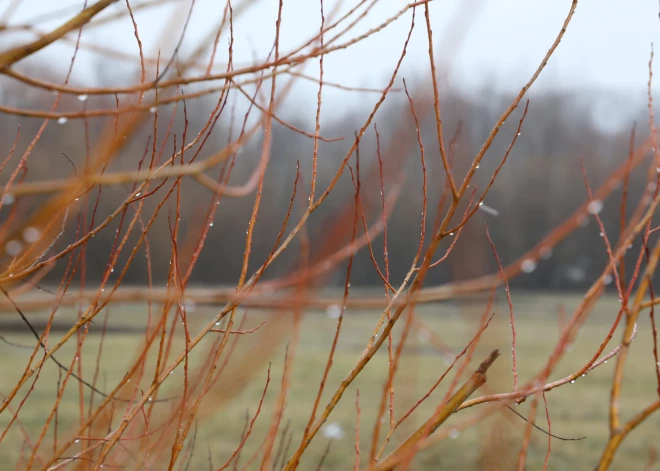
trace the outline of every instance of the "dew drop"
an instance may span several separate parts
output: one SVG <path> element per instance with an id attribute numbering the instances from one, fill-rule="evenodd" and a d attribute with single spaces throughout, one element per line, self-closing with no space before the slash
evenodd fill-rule
<path id="1" fill-rule="evenodd" d="M 11 194 L 5 194 L 3 197 L 2 201 L 4 205 L 10 205 L 14 203 L 15 199 L 15 197 Z"/>
<path id="2" fill-rule="evenodd" d="M 604 285 L 610 285 L 613 279 L 612 275 L 608 275 L 610 274 L 603 276 L 603 281 Z"/>
<path id="3" fill-rule="evenodd" d="M 335 422 L 331 422 L 324 426 L 322 430 L 323 435 L 327 438 L 331 440 L 341 439 L 345 435 L 340 425 Z"/>
<path id="4" fill-rule="evenodd" d="M 212 221 L 209 225 L 209 227 L 213 227 L 214 225 L 214 224 Z"/>
<path id="5" fill-rule="evenodd" d="M 499 216 L 499 211 L 493 208 L 486 205 L 482 202 L 480 202 L 479 205 L 479 209 L 491 215 L 496 217 Z"/>
<path id="6" fill-rule="evenodd" d="M 451 429 L 449 432 L 449 437 L 452 439 L 456 439 L 458 438 L 460 434 L 458 430 L 454 429 Z"/>
<path id="7" fill-rule="evenodd" d="M 521 270 L 525 273 L 532 273 L 537 267 L 537 263 L 535 260 L 531 259 L 525 259 L 521 264 Z"/>
<path id="8" fill-rule="evenodd" d="M 155 106 L 153 106 L 149 108 L 150 113 L 152 113 L 152 114 L 156 112 L 157 111 L 157 107 Z"/>
<path id="9" fill-rule="evenodd" d="M 22 250 L 23 249 L 23 245 L 19 241 L 15 240 L 10 240 L 5 244 L 5 248 L 6 252 L 9 256 L 15 256 L 19 254 Z"/>
<path id="10" fill-rule="evenodd" d="M 68 122 L 68 118 L 63 116 L 59 118 L 58 118 L 57 122 L 62 125 L 67 123 Z"/>
<path id="11" fill-rule="evenodd" d="M 333 305 L 329 305 L 326 309 L 326 315 L 331 319 L 336 319 L 340 317 L 341 313 L 341 307 L 335 304 L 331 304 Z"/>
<path id="12" fill-rule="evenodd" d="M 88 95 L 86 94 L 82 94 L 78 96 L 78 100 L 82 102 L 84 102 L 88 99 Z"/>
<path id="13" fill-rule="evenodd" d="M 79 443 L 80 441 L 80 439 L 75 439 L 75 443 Z"/>
<path id="14" fill-rule="evenodd" d="M 587 209 L 590 214 L 594 215 L 598 214 L 602 211 L 603 207 L 604 206 L 602 201 L 596 199 L 591 201 L 588 205 Z"/>
<path id="15" fill-rule="evenodd" d="M 571 380 L 570 383 L 573 384 L 575 383 L 575 380 Z"/>
<path id="16" fill-rule="evenodd" d="M 24 229 L 22 234 L 23 238 L 24 241 L 28 243 L 33 243 L 40 239 L 39 238 L 41 234 L 39 230 L 40 229 L 34 228 L 36 227 L 29 226 Z"/>

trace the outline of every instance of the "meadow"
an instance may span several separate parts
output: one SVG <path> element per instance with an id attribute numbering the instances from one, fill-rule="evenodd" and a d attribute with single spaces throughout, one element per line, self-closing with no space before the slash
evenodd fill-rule
<path id="1" fill-rule="evenodd" d="M 338 321 L 322 311 L 307 311 L 303 317 L 296 346 L 285 337 L 275 344 L 270 371 L 270 383 L 258 418 L 234 469 L 257 469 L 260 459 L 250 460 L 263 441 L 277 408 L 286 348 L 294 357 L 289 390 L 275 449 L 277 454 L 274 470 L 296 444 L 305 428 Z M 264 389 L 268 364 L 244 369 L 250 377 L 240 377 L 240 367 L 271 344 L 258 337 L 258 331 L 238 336 L 233 355 L 234 369 L 222 374 L 205 400 L 211 412 L 200 415 L 187 444 L 190 460 L 184 460 L 181 469 L 218 469 L 238 445 L 246 425 L 246 415 L 253 417 Z M 486 303 L 477 298 L 467 302 L 420 305 L 396 376 L 394 411 L 397 418 L 407 411 L 432 385 L 473 336 Z M 566 441 L 553 438 L 548 470 L 590 470 L 598 460 L 608 434 L 608 401 L 614 361 L 608 362 L 577 381 L 546 393 L 553 435 L 585 439 Z M 418 454 L 411 469 L 428 470 L 513 469 L 526 422 L 504 408 L 464 433 L 451 427 L 488 405 L 483 405 L 458 412 L 435 433 L 441 439 Z M 373 427 L 388 369 L 387 349 L 383 348 L 348 390 L 301 462 L 301 469 L 353 469 L 356 458 L 356 396 L 359 389 L 361 467 L 366 465 Z M 81 350 L 83 378 L 93 378 L 98 360 L 97 387 L 106 391 L 120 380 L 143 339 L 147 316 L 147 305 L 129 304 L 109 307 L 105 336 L 101 319 L 94 322 Z M 523 382 L 539 371 L 557 342 L 561 321 L 558 305 L 570 313 L 580 300 L 579 295 L 531 293 L 513 294 L 516 321 L 519 382 Z M 8 469 L 16 468 L 23 450 L 24 433 L 34 441 L 52 408 L 61 371 L 51 361 L 43 369 L 20 414 L 0 448 L 0 463 Z M 657 397 L 648 315 L 641 317 L 626 373 L 621 408 L 624 421 Z M 488 382 L 473 397 L 489 392 L 511 391 L 511 335 L 507 301 L 501 298 L 492 306 L 493 320 L 485 331 L 473 359 L 474 368 L 493 347 L 503 352 L 488 375 Z M 378 311 L 346 311 L 322 406 L 358 358 L 378 318 Z M 620 306 L 616 297 L 606 296 L 599 301 L 579 337 L 550 379 L 562 378 L 586 363 L 605 337 Z M 3 364 L 0 380 L 2 394 L 21 376 L 31 354 L 35 339 L 24 329 L 18 328 L 12 314 L 3 316 L 0 327 L 4 341 L 0 343 Z M 660 416 L 652 416 L 628 437 L 616 456 L 612 470 L 645 469 L 652 445 L 660 443 Z M 69 437 L 79 422 L 81 393 L 88 408 L 89 392 L 71 379 L 56 415 L 58 441 Z M 435 392 L 407 419 L 393 437 L 388 450 L 399 443 L 430 415 L 453 378 L 451 372 Z M 527 469 L 542 469 L 549 437 L 536 429 L 532 436 Z M 265 323 L 289 323 L 289 314 L 250 310 L 242 328 L 249 330 Z M 218 311 L 214 306 L 197 306 L 189 316 L 192 331 Z M 68 325 L 76 314 L 62 309 L 56 316 L 49 343 L 61 335 L 56 327 Z M 68 365 L 74 352 L 74 342 L 68 342 L 57 358 Z M 201 362 L 206 350 L 202 344 L 190 354 L 190 365 Z M 152 404 L 154 414 L 169 413 L 168 401 Z M 537 426 L 548 429 L 542 402 L 537 414 Z M 483 462 L 480 457 L 490 445 L 499 449 L 487 455 L 501 462 Z M 52 425 L 41 450 L 53 447 L 54 434 Z M 45 313 L 27 313 L 36 326 L 46 318 Z M 165 383 L 162 396 L 176 394 L 175 388 Z M 527 417 L 530 399 L 516 408 Z M 134 469 L 144 469 L 145 456 L 136 459 Z M 615 347 L 621 334 L 617 332 L 606 352 Z M 10 414 L 0 416 L 2 428 L 6 427 Z M 183 376 L 183 368 L 176 369 L 172 376 Z M 403 322 L 394 331 L 398 339 Z M 143 379 L 148 386 L 150 374 Z"/>

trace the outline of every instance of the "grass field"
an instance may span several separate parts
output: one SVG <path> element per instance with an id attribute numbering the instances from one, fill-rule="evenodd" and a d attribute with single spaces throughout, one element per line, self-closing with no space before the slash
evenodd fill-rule
<path id="1" fill-rule="evenodd" d="M 273 344 L 256 335 L 241 335 L 233 358 L 239 366 L 224 373 L 207 399 L 208 406 L 197 426 L 194 455 L 189 469 L 209 469 L 210 459 L 216 468 L 226 461 L 240 440 L 248 408 L 253 415 L 265 383 L 267 362 L 255 363 L 261 349 Z M 608 399 L 614 361 L 609 362 L 582 379 L 547 393 L 553 433 L 562 437 L 587 437 L 580 441 L 562 441 L 553 439 L 549 470 L 588 470 L 596 463 L 608 435 L 607 416 Z M 412 469 L 429 470 L 512 469 L 526 423 L 506 409 L 478 428 L 455 434 L 419 454 Z M 309 415 L 337 323 L 322 312 L 308 312 L 303 319 L 283 421 L 293 432 L 292 447 L 297 445 Z M 339 426 L 344 436 L 334 439 L 322 469 L 352 469 L 355 461 L 356 389 L 360 392 L 362 467 L 366 464 L 373 424 L 387 370 L 387 355 L 384 349 L 349 389 L 328 421 Z M 538 371 L 557 341 L 559 329 L 557 304 L 563 303 L 570 314 L 580 297 L 521 293 L 513 297 L 516 316 L 519 381 L 523 382 Z M 401 416 L 433 384 L 446 368 L 448 358 L 428 343 L 428 335 L 413 332 L 395 383 L 395 415 Z M 644 313 L 629 358 L 621 408 L 624 420 L 657 398 L 649 318 Z M 445 304 L 419 307 L 417 313 L 457 354 L 475 333 L 477 319 L 486 303 L 465 305 Z M 380 313 L 348 311 L 323 399 L 322 407 L 360 355 Z M 500 348 L 503 354 L 489 373 L 487 386 L 495 392 L 511 391 L 511 336 L 507 304 L 499 302 L 492 309 L 497 315 L 483 336 L 473 364 L 478 364 L 492 348 Z M 587 362 L 604 337 L 618 311 L 618 299 L 609 296 L 599 302 L 576 342 L 550 380 L 565 376 Z M 104 339 L 99 386 L 107 391 L 122 377 L 143 334 L 139 332 L 110 333 Z M 35 441 L 51 409 L 59 374 L 51 362 L 43 370 L 19 417 L 22 424 Z M 660 415 L 653 416 L 624 442 L 611 469 L 621 470 L 644 469 L 652 445 L 660 444 Z M 271 356 L 271 382 L 261 414 L 241 456 L 240 469 L 263 439 L 272 420 L 281 383 L 286 339 L 281 340 Z M 1 342 L 0 394 L 6 395 L 27 364 L 31 351 Z M 71 381 L 58 411 L 58 439 L 71 436 L 79 422 L 79 387 Z M 452 378 L 451 373 L 437 391 L 404 423 L 391 442 L 395 446 L 430 415 Z M 144 327 L 147 315 L 145 305 L 129 305 L 110 308 L 108 327 Z M 0 469 L 15 469 L 24 436 L 15 423 L 0 446 Z M 102 322 L 98 319 L 84 345 L 82 369 L 87 380 L 93 376 Z M 534 431 L 527 469 L 541 469 L 547 446 L 547 435 Z M 330 439 L 322 433 L 314 439 L 300 469 L 315 469 Z M 486 466 L 479 455 L 487 445 L 486 435 L 495 427 L 499 435 L 496 445 L 501 467 Z M 34 337 L 8 329 L 10 315 L 2 317 L 0 332 L 11 343 L 34 346 Z M 256 327 L 263 319 L 269 324 L 286 321 L 282 314 L 250 312 L 244 328 Z M 198 307 L 192 315 L 201 324 L 215 312 L 211 307 Z M 440 429 L 451 429 L 452 424 L 478 411 L 479 407 L 461 412 Z M 180 367 L 173 375 L 171 388 L 166 388 L 165 396 L 175 390 L 183 375 Z M 57 355 L 64 364 L 71 361 L 74 349 L 69 345 Z M 46 457 L 52 449 L 52 429 L 40 451 Z M 72 312 L 57 315 L 56 323 L 70 324 Z M 205 345 L 191 355 L 191 364 L 201 361 Z M 542 405 L 538 414 L 538 425 L 547 429 Z M 12 415 L 5 412 L 0 418 L 3 431 Z M 46 318 L 40 313 L 29 314 L 35 323 Z M 239 387 L 250 370 L 250 381 L 243 389 Z M 612 350 L 621 336 L 617 333 L 607 351 Z M 530 400 L 518 407 L 526 415 Z M 61 333 L 52 333 L 51 344 Z M 153 404 L 155 410 L 168 404 Z M 248 469 L 257 469 L 258 459 Z"/>

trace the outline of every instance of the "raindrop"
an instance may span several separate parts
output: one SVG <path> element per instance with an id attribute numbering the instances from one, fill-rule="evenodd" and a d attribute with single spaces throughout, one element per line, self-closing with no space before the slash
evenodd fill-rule
<path id="1" fill-rule="evenodd" d="M 214 324 L 217 326 L 218 326 L 222 323 L 219 321 Z"/>
<path id="2" fill-rule="evenodd" d="M 604 285 L 608 285 L 612 283 L 613 277 L 612 276 L 608 274 L 603 277 L 603 281 Z"/>
<path id="3" fill-rule="evenodd" d="M 460 434 L 458 430 L 454 429 L 451 429 L 449 432 L 449 437 L 452 439 L 456 439 L 458 438 Z"/>
<path id="4" fill-rule="evenodd" d="M 520 136 L 522 134 L 519 132 L 518 131 L 517 136 Z"/>
<path id="5" fill-rule="evenodd" d="M 444 361 L 447 365 L 451 365 L 455 360 L 455 356 L 449 353 L 446 354 L 442 356 Z"/>
<path id="6" fill-rule="evenodd" d="M 499 215 L 499 211 L 484 204 L 482 203 L 484 202 L 480 202 L 479 206 L 479 210 L 480 209 L 485 212 L 494 216 L 498 216 Z"/>
<path id="7" fill-rule="evenodd" d="M 525 259 L 521 264 L 521 268 L 524 273 L 532 273 L 537 267 L 537 263 L 535 260 L 529 259 Z"/>
<path id="8" fill-rule="evenodd" d="M 598 214 L 602 211 L 603 207 L 604 206 L 602 201 L 595 199 L 597 200 L 592 200 L 588 205 L 587 209 L 589 213 L 593 215 Z"/>
<path id="9" fill-rule="evenodd" d="M 480 165 L 478 165 L 474 168 L 479 169 Z"/>
<path id="10" fill-rule="evenodd" d="M 209 227 L 213 227 L 214 225 L 214 224 L 212 221 L 209 225 Z"/>
<path id="11" fill-rule="evenodd" d="M 5 248 L 7 254 L 11 256 L 15 256 L 19 254 L 22 250 L 23 246 L 22 245 L 19 241 L 15 240 L 11 240 L 6 243 Z"/>
<path id="12" fill-rule="evenodd" d="M 451 231 L 450 236 L 453 236 L 455 234 L 452 232 Z"/>
<path id="13" fill-rule="evenodd" d="M 78 100 L 82 102 L 84 102 L 88 99 L 88 95 L 86 94 L 82 94 L 78 96 Z"/>
<path id="14" fill-rule="evenodd" d="M 75 443 L 79 443 L 80 441 L 80 439 L 75 439 Z"/>
<path id="15" fill-rule="evenodd" d="M 68 118 L 63 116 L 63 117 L 58 118 L 57 122 L 60 124 L 66 124 L 68 122 Z"/>
<path id="16" fill-rule="evenodd" d="M 153 397 L 150 396 L 148 399 L 148 401 L 152 401 Z"/>
<path id="17" fill-rule="evenodd" d="M 183 307 L 186 312 L 189 313 L 193 313 L 196 309 L 196 303 L 194 300 L 190 299 L 184 299 L 183 303 Z"/>
<path id="18" fill-rule="evenodd" d="M 339 424 L 335 422 L 331 422 L 333 423 L 329 423 L 323 427 L 322 432 L 325 437 L 332 440 L 340 439 L 344 436 L 344 432 Z"/>
<path id="19" fill-rule="evenodd" d="M 39 230 L 40 229 L 38 229 L 34 227 L 30 226 L 24 229 L 22 234 L 24 241 L 28 243 L 33 243 L 40 239 L 39 238 L 41 234 Z"/>
<path id="20" fill-rule="evenodd" d="M 573 384 L 575 383 L 575 380 L 571 380 L 570 383 Z"/>
<path id="21" fill-rule="evenodd" d="M 340 317 L 341 313 L 341 307 L 335 304 L 331 305 L 329 305 L 326 309 L 326 315 L 331 319 L 336 319 Z"/>
<path id="22" fill-rule="evenodd" d="M 152 114 L 156 112 L 157 111 L 157 107 L 155 106 L 153 106 L 149 108 L 150 113 L 152 113 Z"/>
<path id="23" fill-rule="evenodd" d="M 605 235 L 603 234 L 605 233 L 601 232 L 599 233 L 600 237 L 603 237 Z"/>
<path id="24" fill-rule="evenodd" d="M 10 205 L 14 203 L 15 199 L 15 197 L 11 194 L 5 194 L 2 200 L 3 204 L 8 205 Z"/>

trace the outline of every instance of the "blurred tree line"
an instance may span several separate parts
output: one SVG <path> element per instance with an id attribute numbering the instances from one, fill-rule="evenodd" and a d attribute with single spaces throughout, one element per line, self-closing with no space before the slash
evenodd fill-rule
<path id="1" fill-rule="evenodd" d="M 498 213 L 482 211 L 467 225 L 448 260 L 430 272 L 427 284 L 435 284 L 494 272 L 497 268 L 484 230 L 487 225 L 503 264 L 515 260 L 588 199 L 578 159 L 583 159 L 593 189 L 627 158 L 632 123 L 615 131 L 606 131 L 597 125 L 597 96 L 581 91 L 558 91 L 532 95 L 529 110 L 517 142 L 484 203 Z M 403 184 L 387 226 L 390 280 L 399 282 L 408 270 L 419 243 L 423 200 L 421 155 L 409 103 L 403 93 L 393 94 L 376 116 L 386 194 L 401 180 Z M 272 248 L 289 205 L 298 161 L 301 177 L 289 229 L 298 221 L 308 194 L 314 140 L 274 122 L 271 153 L 251 255 L 250 271 L 258 267 Z M 608 263 L 604 243 L 593 217 L 539 261 L 536 269 L 517 278 L 513 284 L 521 288 L 552 290 L 585 289 Z M 490 92 L 467 93 L 446 89 L 441 96 L 445 146 L 452 149 L 455 178 L 459 185 L 472 159 L 512 97 Z M 255 195 L 239 198 L 222 197 L 201 257 L 193 273 L 192 284 L 234 284 L 239 276 L 244 250 L 245 234 Z M 94 118 L 50 123 L 28 160 L 25 181 L 65 178 L 83 170 L 92 144 L 104 121 Z M 324 191 L 370 110 L 344 112 L 340 103 L 325 102 L 322 136 L 345 138 L 339 141 L 319 143 L 317 196 Z M 347 169 L 328 199 L 311 218 L 307 232 L 312 254 L 326 250 L 327 238 L 337 226 L 352 222 L 354 187 Z M 420 125 L 427 173 L 428 200 L 426 233 L 429 240 L 445 180 L 438 145 L 431 96 L 415 101 L 415 110 L 425 115 Z M 362 136 L 360 144 L 361 199 L 368 225 L 380 218 L 380 190 L 376 136 L 373 126 Z M 7 157 L 20 125 L 20 138 L 15 154 L 0 176 L 4 184 L 43 121 L 0 113 L 0 156 Z M 167 276 L 172 245 L 167 214 L 173 215 L 173 198 L 149 232 L 149 249 L 155 283 Z M 192 180 L 184 178 L 180 245 L 186 240 L 186 230 L 196 234 L 199 219 L 213 198 L 212 193 Z M 510 143 L 523 111 L 517 109 L 502 129 L 478 170 L 478 188 L 483 191 Z M 99 280 L 109 258 L 117 226 L 115 221 L 87 245 L 85 276 L 89 282 Z M 48 92 L 32 90 L 5 80 L 0 83 L 0 101 L 5 105 L 28 109 L 49 109 L 53 96 Z M 230 123 L 232 99 L 197 159 L 213 154 L 238 135 L 243 117 L 238 112 Z M 149 121 L 106 171 L 135 169 L 153 135 L 153 123 Z M 260 163 L 262 135 L 245 146 L 236 157 L 229 184 L 242 185 Z M 89 206 L 100 198 L 95 221 L 99 222 L 123 200 L 131 187 L 126 185 L 91 190 Z M 213 98 L 191 100 L 187 103 L 188 139 L 202 128 L 215 104 Z M 380 285 L 380 280 L 366 248 L 357 255 L 351 280 L 354 285 Z M 607 199 L 600 215 L 613 242 L 618 239 L 620 189 Z M 285 275 L 301 265 L 300 238 L 266 274 L 267 279 Z M 91 97 L 83 103 L 72 96 L 64 96 L 60 110 L 115 106 L 114 98 Z M 147 257 L 138 255 L 127 274 L 126 283 L 147 283 Z M 629 209 L 638 201 L 646 179 L 644 164 L 631 175 Z M 296 119 L 295 106 L 279 110 L 279 117 L 312 134 L 314 123 Z M 18 198 L 19 212 L 28 212 L 48 196 L 41 195 Z M 165 134 L 174 106 L 159 108 L 159 140 Z M 73 242 L 79 217 L 73 213 L 59 246 Z M 178 106 L 172 128 L 180 145 L 184 125 L 183 106 Z M 639 108 L 638 142 L 648 134 L 647 110 Z M 383 235 L 372 240 L 375 258 L 383 268 Z M 155 196 L 146 200 L 143 220 L 149 218 L 159 199 Z M 47 278 L 56 282 L 62 275 L 67 261 L 61 261 Z M 341 266 L 323 282 L 338 283 L 345 277 Z M 340 227 L 335 237 L 347 243 L 351 233 Z M 0 221 L 6 221 L 11 206 L 6 204 L 0 212 Z M 172 154 L 174 140 L 170 134 L 164 158 Z M 117 262 L 120 269 L 128 256 L 126 249 Z M 208 174 L 215 178 L 221 172 L 219 167 Z M 634 263 L 635 251 L 630 251 L 630 264 Z M 375 96 L 360 101 L 374 103 Z"/>

